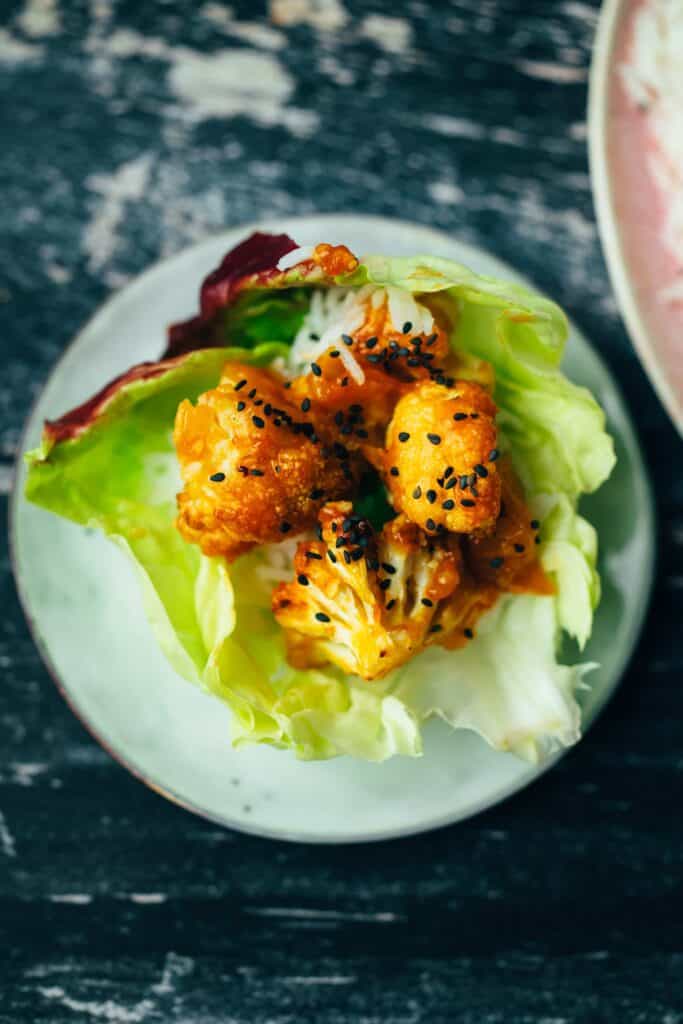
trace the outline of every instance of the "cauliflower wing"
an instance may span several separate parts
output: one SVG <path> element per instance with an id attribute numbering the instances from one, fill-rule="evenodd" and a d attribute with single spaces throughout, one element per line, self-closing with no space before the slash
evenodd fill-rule
<path id="1" fill-rule="evenodd" d="M 500 509 L 501 482 L 497 467 L 497 431 L 495 421 L 496 407 L 490 395 L 480 384 L 470 381 L 458 381 L 448 388 L 432 382 L 416 383 L 398 401 L 386 434 L 386 447 L 382 457 L 382 469 L 393 506 L 430 534 L 449 532 L 462 533 L 485 532 L 494 528 Z"/>
<path id="2" fill-rule="evenodd" d="M 374 445 L 382 444 L 385 428 L 391 417 L 393 409 L 401 393 L 401 382 L 390 377 L 380 369 L 371 365 L 356 368 L 348 365 L 348 354 L 341 343 L 338 348 L 329 349 L 313 363 L 311 372 L 295 378 L 292 382 L 290 396 L 313 421 L 320 431 L 334 429 L 348 447 L 357 449 L 367 444 Z"/>
<path id="3" fill-rule="evenodd" d="M 368 680 L 378 679 L 408 660 L 426 645 L 436 643 L 453 645 L 453 635 L 457 630 L 456 644 L 472 632 L 468 627 L 496 599 L 496 587 L 480 589 L 478 597 L 472 584 L 461 590 L 463 567 L 458 538 L 452 536 L 441 542 L 428 538 L 418 526 L 400 515 L 386 525 L 377 536 L 369 522 L 354 514 L 350 501 L 325 504 L 319 515 L 318 540 L 299 543 L 294 561 L 295 581 L 279 584 L 273 594 L 272 605 L 275 617 L 287 633 L 289 661 L 301 668 L 332 662 L 344 670 Z M 482 602 L 480 594 L 489 593 L 489 603 Z"/>
<path id="4" fill-rule="evenodd" d="M 475 534 L 466 538 L 464 544 L 464 552 L 467 565 L 475 579 L 481 583 L 494 584 L 503 591 L 534 592 L 548 595 L 553 592 L 552 583 L 543 572 L 537 558 L 540 523 L 533 518 L 526 503 L 521 485 L 508 458 L 504 456 L 498 464 L 502 487 L 500 514 L 493 531 L 487 534 Z"/>
<path id="5" fill-rule="evenodd" d="M 349 494 L 357 477 L 355 467 L 343 445 L 319 438 L 315 427 L 288 398 L 281 380 L 271 371 L 232 362 L 227 364 L 218 387 L 200 396 L 195 406 L 186 399 L 177 410 L 174 439 L 184 486 L 178 497 L 177 527 L 185 539 L 200 546 L 206 555 L 221 555 L 231 560 L 255 545 L 280 540 L 313 525 L 323 501 Z"/>
<path id="6" fill-rule="evenodd" d="M 292 394 L 318 423 L 333 420 L 352 447 L 383 445 L 384 433 L 396 403 L 408 385 L 418 379 L 452 384 L 454 379 L 446 377 L 441 364 L 453 357 L 448 344 L 455 307 L 433 311 L 428 303 L 431 296 L 415 298 L 399 290 L 368 286 L 340 297 L 333 292 L 328 295 L 314 294 L 311 305 L 312 312 L 296 339 L 294 347 L 310 362 L 310 369 L 292 381 Z"/>

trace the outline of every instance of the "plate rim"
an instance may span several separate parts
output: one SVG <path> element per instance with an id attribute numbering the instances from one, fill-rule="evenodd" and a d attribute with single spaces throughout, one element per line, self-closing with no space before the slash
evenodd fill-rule
<path id="1" fill-rule="evenodd" d="M 618 225 L 608 154 L 608 116 L 610 85 L 614 71 L 613 60 L 617 34 L 622 22 L 630 13 L 630 0 L 605 0 L 600 11 L 589 75 L 588 102 L 588 150 L 590 174 L 597 223 L 611 283 L 631 341 L 654 389 L 677 430 L 683 436 L 683 402 L 679 399 L 669 381 L 661 358 L 652 345 L 650 332 L 640 308 L 630 274 Z"/>
<path id="2" fill-rule="evenodd" d="M 561 749 L 538 765 L 529 765 L 524 775 L 460 811 L 448 812 L 421 823 L 361 833 L 320 834 L 252 825 L 241 818 L 218 814 L 184 797 L 143 769 L 132 759 L 115 748 L 88 719 L 55 666 L 33 610 L 20 568 L 17 526 L 23 494 L 18 485 L 28 435 L 34 424 L 35 415 L 45 392 L 63 364 L 83 342 L 84 338 L 99 321 L 106 318 L 121 296 L 145 287 L 150 278 L 185 258 L 190 251 L 199 250 L 220 239 L 257 230 L 281 230 L 286 223 L 293 232 L 311 222 L 342 226 L 344 222 L 372 224 L 418 230 L 444 240 L 446 233 L 425 224 L 369 214 L 316 213 L 300 216 L 275 216 L 267 220 L 237 225 L 215 232 L 167 257 L 158 259 L 121 288 L 112 292 L 77 332 L 51 367 L 43 385 L 33 399 L 19 438 L 8 508 L 8 530 L 10 563 L 20 604 L 33 641 L 46 669 L 69 708 L 87 732 L 117 763 L 153 791 L 186 810 L 218 825 L 261 838 L 322 845 L 380 842 L 429 832 L 468 820 L 497 805 L 538 780 L 560 760 L 572 752 L 573 747 Z M 628 441 L 636 458 L 643 487 L 646 545 L 643 573 L 632 638 L 624 650 L 611 679 L 582 725 L 581 740 L 597 720 L 619 685 L 636 649 L 643 630 L 654 584 L 656 517 L 652 488 L 641 445 L 620 386 L 605 361 L 574 322 L 569 320 L 572 332 L 588 347 L 604 375 L 608 378 L 625 414 Z M 523 283 L 534 287 L 525 276 L 486 249 L 455 239 L 464 256 L 483 253 Z"/>

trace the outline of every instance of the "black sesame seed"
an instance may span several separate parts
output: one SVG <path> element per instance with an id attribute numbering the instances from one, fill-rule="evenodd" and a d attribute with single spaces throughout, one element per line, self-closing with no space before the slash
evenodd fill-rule
<path id="1" fill-rule="evenodd" d="M 412 367 L 419 367 L 421 364 L 420 360 L 414 357 L 409 357 L 406 362 L 407 366 Z"/>
<path id="2" fill-rule="evenodd" d="M 345 547 L 347 542 L 345 537 L 340 536 L 336 538 L 335 547 L 338 549 L 342 547 Z"/>
<path id="3" fill-rule="evenodd" d="M 498 450 L 494 448 L 489 452 L 488 459 L 491 463 L 497 460 L 500 454 Z"/>
<path id="4" fill-rule="evenodd" d="M 344 376 L 341 381 L 341 387 L 345 387 L 349 385 L 349 380 L 348 376 Z"/>
<path id="5" fill-rule="evenodd" d="M 252 399 L 255 397 L 256 393 L 256 388 L 252 388 L 248 393 L 248 398 Z"/>
<path id="6" fill-rule="evenodd" d="M 541 537 L 537 536 L 535 538 L 535 544 L 540 545 L 541 541 Z"/>
<path id="7" fill-rule="evenodd" d="M 264 472 L 257 468 L 255 468 L 250 470 L 250 474 L 255 477 L 262 477 L 264 476 Z"/>
<path id="8" fill-rule="evenodd" d="M 428 503 L 432 504 L 436 501 L 437 495 L 435 490 L 431 489 L 426 492 L 426 496 Z"/>
<path id="9" fill-rule="evenodd" d="M 323 497 L 325 491 L 321 488 L 315 488 L 310 492 L 309 497 L 312 500 L 317 500 Z"/>
<path id="10" fill-rule="evenodd" d="M 450 510 L 454 508 L 455 504 L 454 499 L 448 499 L 442 503 L 442 509 L 446 510 Z"/>
<path id="11" fill-rule="evenodd" d="M 239 401 L 237 404 L 237 411 L 239 412 L 243 411 L 247 404 L 243 401 Z"/>
<path id="12" fill-rule="evenodd" d="M 334 421 L 337 426 L 341 426 L 344 420 L 344 416 L 343 412 L 339 411 L 334 415 Z"/>
<path id="13" fill-rule="evenodd" d="M 286 381 L 283 386 L 284 386 L 285 389 L 290 389 L 292 385 L 292 382 L 290 381 Z"/>
<path id="14" fill-rule="evenodd" d="M 431 334 L 426 340 L 425 344 L 430 347 L 436 343 L 438 335 L 436 334 Z"/>
<path id="15" fill-rule="evenodd" d="M 351 554 L 346 548 L 343 552 L 344 563 L 348 565 L 351 564 Z"/>
<path id="16" fill-rule="evenodd" d="M 477 413 L 471 413 L 470 416 L 471 419 L 475 419 L 475 420 L 479 418 L 479 414 Z"/>
<path id="17" fill-rule="evenodd" d="M 408 441 L 410 437 L 409 433 L 405 431 L 401 431 L 398 435 L 398 439 L 402 444 Z"/>
<path id="18" fill-rule="evenodd" d="M 363 429 L 364 428 L 360 428 L 355 431 L 357 437 L 363 439 L 367 439 L 369 435 L 367 430 Z"/>
<path id="19" fill-rule="evenodd" d="M 364 556 L 364 552 L 363 547 L 360 547 L 351 553 L 351 558 L 353 562 L 357 562 Z"/>
<path id="20" fill-rule="evenodd" d="M 341 339 L 344 344 L 350 347 L 353 343 L 353 339 L 347 334 L 342 334 Z"/>
<path id="21" fill-rule="evenodd" d="M 263 405 L 263 399 L 258 399 L 254 401 L 254 406 L 257 407 Z"/>
<path id="22" fill-rule="evenodd" d="M 474 468 L 476 473 L 478 477 L 482 478 L 486 478 L 488 475 L 488 470 L 481 464 L 476 464 Z"/>
<path id="23" fill-rule="evenodd" d="M 466 490 L 469 485 L 469 475 L 463 475 L 459 477 L 459 482 L 461 490 Z"/>
<path id="24" fill-rule="evenodd" d="M 224 472 L 217 472 L 212 474 L 209 479 L 213 482 L 223 482 L 226 478 Z"/>
<path id="25" fill-rule="evenodd" d="M 464 507 L 474 507 L 476 503 L 473 500 L 469 499 L 462 499 L 460 504 Z"/>
<path id="26" fill-rule="evenodd" d="M 468 476 L 469 484 L 471 487 L 475 486 L 477 482 L 477 477 L 476 473 L 473 473 Z"/>
<path id="27" fill-rule="evenodd" d="M 536 530 L 540 529 L 540 521 L 536 519 L 532 520 L 531 519 L 530 525 L 531 529 Z"/>
<path id="28" fill-rule="evenodd" d="M 473 631 L 469 628 L 465 628 L 467 629 L 464 629 L 464 636 L 468 639 L 472 639 L 474 635 Z"/>
<path id="29" fill-rule="evenodd" d="M 422 605 L 429 608 L 433 607 L 433 602 L 430 598 L 423 597 L 421 600 Z"/>
<path id="30" fill-rule="evenodd" d="M 396 598 L 392 598 L 386 605 L 386 610 L 391 610 L 394 606 L 396 602 Z"/>
<path id="31" fill-rule="evenodd" d="M 479 492 L 476 486 L 473 485 L 470 489 L 471 493 L 474 497 L 479 497 Z"/>
<path id="32" fill-rule="evenodd" d="M 314 341 L 319 341 L 320 339 L 320 335 L 314 332 L 310 332 L 309 334 L 309 338 Z"/>
<path id="33" fill-rule="evenodd" d="M 279 528 L 281 533 L 288 533 L 292 528 L 290 523 L 284 520 L 280 522 Z"/>
<path id="34" fill-rule="evenodd" d="M 514 549 L 517 553 L 521 553 L 525 551 L 525 547 L 523 544 L 517 543 L 515 544 L 514 545 Z"/>
<path id="35" fill-rule="evenodd" d="M 402 329 L 402 333 L 405 334 L 409 334 L 412 329 L 412 322 L 408 321 L 406 321 L 403 325 Z"/>
<path id="36" fill-rule="evenodd" d="M 388 579 L 383 579 L 379 582 L 379 586 L 381 590 L 385 591 L 390 588 L 391 584 L 391 580 L 387 578 Z"/>
<path id="37" fill-rule="evenodd" d="M 367 361 L 372 364 L 377 364 L 381 362 L 383 358 L 381 354 L 371 354 L 366 357 Z"/>
<path id="38" fill-rule="evenodd" d="M 437 633 L 441 631 L 442 631 L 443 627 L 439 624 L 435 624 L 430 627 L 429 633 Z"/>
<path id="39" fill-rule="evenodd" d="M 461 421 L 467 418 L 467 414 L 462 412 L 458 412 L 453 415 L 453 420 L 457 422 Z"/>
<path id="40" fill-rule="evenodd" d="M 492 569 L 498 569 L 503 566 L 504 561 L 503 557 L 498 556 L 490 560 L 489 564 Z"/>
<path id="41" fill-rule="evenodd" d="M 444 478 L 447 479 L 453 474 L 454 470 L 453 466 L 448 466 L 444 474 Z"/>
<path id="42" fill-rule="evenodd" d="M 306 551 L 306 558 L 316 560 L 322 560 L 322 555 L 317 552 L 313 551 Z"/>
<path id="43" fill-rule="evenodd" d="M 265 426 L 265 422 L 260 416 L 252 415 L 252 421 L 256 427 L 260 429 Z"/>
<path id="44" fill-rule="evenodd" d="M 311 406 L 311 402 L 309 398 L 305 398 L 301 403 L 301 410 L 304 412 L 308 412 Z"/>
<path id="45" fill-rule="evenodd" d="M 390 575 L 396 574 L 396 568 L 391 563 L 385 562 L 381 562 L 381 566 L 384 570 L 386 572 Z"/>
<path id="46" fill-rule="evenodd" d="M 247 379 L 242 379 L 235 385 L 234 390 L 237 391 L 241 390 L 247 383 Z"/>
<path id="47" fill-rule="evenodd" d="M 427 436 L 428 440 L 434 445 L 438 445 L 441 443 L 441 439 L 440 435 L 433 433 L 428 433 Z"/>
<path id="48" fill-rule="evenodd" d="M 378 342 L 378 337 L 374 336 L 370 338 L 365 342 L 365 346 L 367 349 L 371 349 L 376 346 Z"/>
<path id="49" fill-rule="evenodd" d="M 327 552 L 328 557 L 333 564 L 337 564 L 337 559 L 335 554 L 332 550 L 328 549 Z"/>
<path id="50" fill-rule="evenodd" d="M 418 485 L 414 490 L 412 496 L 413 498 L 417 500 L 421 497 L 422 493 L 421 487 Z"/>
<path id="51" fill-rule="evenodd" d="M 363 412 L 363 406 L 357 403 L 352 403 L 348 408 L 349 413 L 355 415 L 359 415 Z"/>
<path id="52" fill-rule="evenodd" d="M 392 466 L 389 471 L 391 476 L 394 477 L 398 477 L 399 475 L 399 471 L 398 467 L 394 466 Z"/>
<path id="53" fill-rule="evenodd" d="M 445 482 L 444 489 L 449 490 L 456 486 L 458 482 L 458 478 L 454 476 Z"/>
<path id="54" fill-rule="evenodd" d="M 337 358 L 341 355 L 340 354 L 339 350 L 335 349 L 329 352 L 330 358 Z"/>
<path id="55" fill-rule="evenodd" d="M 297 581 L 300 585 L 305 586 L 309 586 L 309 581 L 308 577 L 304 574 L 299 574 L 297 577 Z"/>
<path id="56" fill-rule="evenodd" d="M 311 362 L 311 369 L 314 375 L 320 377 L 322 373 L 321 367 L 315 362 Z"/>
<path id="57" fill-rule="evenodd" d="M 323 612 L 315 612 L 315 619 L 323 623 L 328 623 L 331 621 L 329 616 Z"/>
<path id="58" fill-rule="evenodd" d="M 436 529 L 436 525 L 433 519 L 429 518 L 428 518 L 425 525 L 428 530 L 432 531 Z"/>

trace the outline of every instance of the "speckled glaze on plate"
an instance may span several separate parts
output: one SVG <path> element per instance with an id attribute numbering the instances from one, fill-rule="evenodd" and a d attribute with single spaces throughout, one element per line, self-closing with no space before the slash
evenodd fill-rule
<path id="1" fill-rule="evenodd" d="M 12 505 L 11 534 L 14 568 L 22 604 L 42 656 L 71 707 L 99 742 L 135 775 L 168 798 L 223 825 L 267 836 L 309 842 L 356 842 L 406 835 L 465 819 L 524 787 L 545 770 L 492 750 L 473 733 L 453 732 L 437 720 L 426 725 L 423 759 L 396 758 L 379 766 L 345 758 L 327 762 L 298 763 L 288 752 L 259 747 L 234 751 L 229 744 L 229 709 L 176 676 L 162 656 L 144 616 L 136 579 L 123 554 L 104 538 L 28 504 L 22 496 L 26 470 L 19 468 Z M 653 510 L 646 473 L 626 408 L 606 367 L 574 328 L 564 365 L 571 379 L 590 387 L 606 410 L 617 445 L 618 465 L 608 483 L 582 507 L 600 532 L 603 598 L 585 658 L 602 662 L 584 699 L 584 724 L 588 726 L 613 691 L 636 643 L 647 606 L 653 567 Z M 193 312 L 199 283 L 225 252 L 254 227 L 246 225 L 211 238 L 150 269 L 110 300 L 81 332 L 55 368 L 27 423 L 21 452 L 37 444 L 43 418 L 52 417 L 79 402 L 132 363 L 159 356 L 166 324 Z M 329 215 L 267 222 L 260 229 L 289 232 L 301 245 L 324 241 L 348 244 L 356 253 L 429 254 L 454 258 L 485 274 L 520 279 L 496 259 L 433 230 L 407 223 L 371 217 Z"/>
<path id="2" fill-rule="evenodd" d="M 635 18 L 643 0 L 606 0 L 602 8 L 591 67 L 589 99 L 589 145 L 592 185 L 601 239 L 619 307 L 641 361 L 657 393 L 679 431 L 683 433 L 683 306 L 666 303 L 661 299 L 660 290 L 675 279 L 677 267 L 673 257 L 661 240 L 661 230 L 666 214 L 665 201 L 646 166 L 653 147 L 644 115 L 636 109 L 626 92 L 619 69 L 627 58 Z"/>

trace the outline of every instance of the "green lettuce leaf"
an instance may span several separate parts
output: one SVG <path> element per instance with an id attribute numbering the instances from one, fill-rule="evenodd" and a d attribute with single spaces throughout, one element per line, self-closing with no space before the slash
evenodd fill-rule
<path id="1" fill-rule="evenodd" d="M 594 490 L 609 474 L 615 459 L 602 412 L 589 393 L 566 380 L 559 369 L 568 327 L 558 306 L 517 286 L 483 278 L 450 261 L 422 257 L 412 260 L 371 257 L 342 283 L 391 285 L 415 292 L 445 292 L 458 310 L 454 347 L 495 365 L 503 447 L 509 449 L 531 499 L 533 513 L 542 521 L 539 557 L 558 587 L 555 597 L 508 596 L 481 620 L 476 639 L 459 652 L 431 648 L 379 683 L 367 684 L 333 669 L 301 671 L 287 665 L 283 636 L 270 611 L 270 595 L 279 556 L 285 573 L 287 544 L 251 552 L 228 567 L 183 541 L 173 525 L 179 480 L 172 442 L 172 421 L 181 398 L 195 398 L 217 383 L 224 360 L 232 358 L 265 365 L 285 353 L 306 312 L 305 283 L 295 268 L 286 273 L 291 289 L 248 292 L 218 314 L 225 329 L 242 347 L 197 350 L 123 377 L 80 410 L 47 427 L 41 446 L 27 456 L 30 466 L 26 494 L 31 501 L 82 524 L 102 529 L 128 554 L 140 578 L 147 613 L 161 647 L 177 671 L 230 705 L 234 743 L 260 742 L 291 749 L 299 758 L 318 759 L 344 754 L 379 761 L 396 754 L 418 756 L 422 751 L 421 722 L 437 714 L 454 727 L 475 730 L 493 746 L 532 759 L 577 739 L 581 723 L 576 693 L 589 666 L 560 666 L 556 654 L 562 629 L 585 644 L 599 596 L 596 532 L 576 511 L 579 494 Z M 383 495 L 369 491 L 363 500 L 379 523 L 387 515 Z"/>

